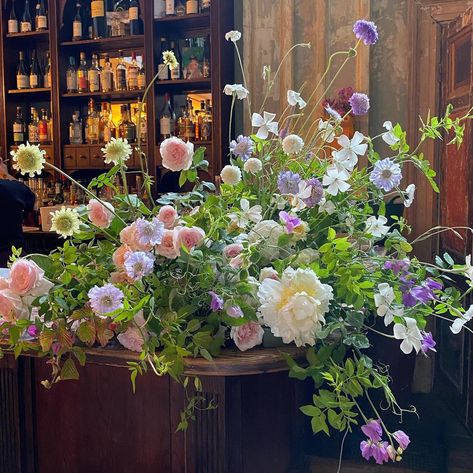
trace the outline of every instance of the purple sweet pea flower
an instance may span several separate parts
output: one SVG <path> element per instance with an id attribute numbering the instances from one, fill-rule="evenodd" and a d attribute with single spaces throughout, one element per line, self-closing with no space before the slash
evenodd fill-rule
<path id="1" fill-rule="evenodd" d="M 36 325 L 32 325 L 28 327 L 27 331 L 28 335 L 34 338 L 38 337 L 39 331 Z"/>
<path id="2" fill-rule="evenodd" d="M 393 436 L 398 443 L 400 448 L 405 451 L 410 443 L 410 439 L 408 435 L 404 432 L 400 430 L 393 433 Z"/>
<path id="3" fill-rule="evenodd" d="M 226 311 L 228 316 L 232 317 L 233 318 L 240 318 L 244 316 L 242 309 L 238 306 L 230 306 L 232 307 L 228 307 Z"/>
<path id="4" fill-rule="evenodd" d="M 351 105 L 353 115 L 358 116 L 365 115 L 369 111 L 370 107 L 370 102 L 369 98 L 366 94 L 355 92 L 349 100 L 350 107 Z"/>
<path id="5" fill-rule="evenodd" d="M 279 214 L 281 221 L 285 226 L 285 229 L 286 233 L 291 234 L 293 233 L 295 228 L 301 224 L 301 219 L 282 210 Z"/>
<path id="6" fill-rule="evenodd" d="M 436 290 L 442 290 L 443 288 L 443 284 L 440 282 L 436 281 L 431 278 L 427 278 L 424 283 L 424 285 L 433 291 Z"/>
<path id="7" fill-rule="evenodd" d="M 369 21 L 365 20 L 358 20 L 355 24 L 353 30 L 357 38 L 363 40 L 364 44 L 368 46 L 373 45 L 378 41 L 378 34 L 377 27 L 374 22 Z"/>
<path id="8" fill-rule="evenodd" d="M 362 426 L 361 429 L 364 434 L 373 442 L 377 442 L 381 441 L 382 432 L 382 428 L 379 420 L 372 420 L 367 423 L 367 424 Z"/>
<path id="9" fill-rule="evenodd" d="M 210 307 L 214 312 L 222 310 L 224 306 L 224 301 L 222 297 L 221 297 L 213 291 L 209 291 L 209 293 L 208 293 L 211 297 Z"/>
<path id="10" fill-rule="evenodd" d="M 250 137 L 239 135 L 236 140 L 232 140 L 230 144 L 230 151 L 234 156 L 241 157 L 243 161 L 247 161 L 251 156 L 254 150 L 253 142 Z"/>
<path id="11" fill-rule="evenodd" d="M 371 441 L 367 440 L 369 441 L 361 441 L 360 446 L 361 454 L 364 459 L 368 461 L 373 455 L 373 449 L 374 445 Z"/>
<path id="12" fill-rule="evenodd" d="M 410 262 L 409 259 L 403 259 L 401 260 L 396 260 L 386 261 L 384 265 L 384 269 L 388 269 L 392 271 L 393 273 L 397 275 L 398 274 L 402 271 L 403 272 L 408 270 Z"/>
<path id="13" fill-rule="evenodd" d="M 289 171 L 279 173 L 278 182 L 278 187 L 279 191 L 283 194 L 297 194 L 299 190 L 299 184 L 301 181 L 300 175 L 296 173 Z"/>
<path id="14" fill-rule="evenodd" d="M 428 350 L 436 352 L 435 345 L 436 347 L 436 342 L 433 338 L 432 333 L 430 332 L 421 331 L 422 339 L 421 351 L 427 356 Z"/>
<path id="15" fill-rule="evenodd" d="M 382 464 L 389 461 L 390 457 L 388 449 L 389 445 L 387 441 L 374 443 L 370 440 L 360 442 L 360 448 L 362 456 L 366 460 L 370 460 L 370 458 L 374 458 L 377 464 Z"/>

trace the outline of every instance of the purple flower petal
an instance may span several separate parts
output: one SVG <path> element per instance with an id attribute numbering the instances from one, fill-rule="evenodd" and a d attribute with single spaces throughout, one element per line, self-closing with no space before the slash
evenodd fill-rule
<path id="1" fill-rule="evenodd" d="M 382 429 L 381 425 L 379 420 L 372 420 L 367 423 L 367 424 L 362 426 L 361 429 L 366 436 L 372 441 L 377 442 L 381 441 Z"/>
<path id="2" fill-rule="evenodd" d="M 374 22 L 369 21 L 365 20 L 358 20 L 355 24 L 353 30 L 357 38 L 363 40 L 364 44 L 369 46 L 370 45 L 374 45 L 378 40 L 378 34 L 377 27 Z"/>
<path id="3" fill-rule="evenodd" d="M 224 306 L 224 301 L 222 297 L 221 297 L 213 291 L 209 291 L 209 293 L 208 293 L 211 297 L 210 307 L 214 312 L 222 310 Z"/>
<path id="4" fill-rule="evenodd" d="M 410 443 L 410 439 L 408 435 L 404 432 L 400 430 L 393 433 L 393 437 L 395 438 L 399 445 L 402 450 L 406 450 L 408 446 Z"/>
<path id="5" fill-rule="evenodd" d="M 352 113 L 356 116 L 364 115 L 369 112 L 370 106 L 370 102 L 369 97 L 365 94 L 356 92 L 350 97 L 349 102 L 352 109 Z"/>

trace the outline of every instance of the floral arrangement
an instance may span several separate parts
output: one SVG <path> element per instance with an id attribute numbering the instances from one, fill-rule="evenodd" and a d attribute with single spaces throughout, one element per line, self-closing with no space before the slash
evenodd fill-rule
<path id="1" fill-rule="evenodd" d="M 415 185 L 403 182 L 404 167 L 413 166 L 422 172 L 436 190 L 435 173 L 419 150 L 423 142 L 449 132 L 451 145 L 461 146 L 464 123 L 471 115 L 453 119 L 450 106 L 443 118 L 431 117 L 421 125 L 418 143 L 412 149 L 400 124 L 385 123 L 385 132 L 370 138 L 357 131 L 352 139 L 341 134 L 341 116 L 333 113 L 327 121 L 316 119 L 315 89 L 311 94 L 290 90 L 287 94 L 288 106 L 279 118 L 262 108 L 250 116 L 254 133 L 229 142 L 230 163 L 222 169 L 219 188 L 198 178 L 199 171 L 207 168 L 203 150 L 172 136 L 161 144 L 163 167 L 180 173 L 180 183 L 193 182 L 194 190 L 185 194 L 165 194 L 155 204 L 143 154 L 142 163 L 147 204 L 134 195 L 117 193 L 109 203 L 99 200 L 91 190 L 114 185 L 116 175 L 126 183 L 130 144 L 118 138 L 104 148 L 105 162 L 114 166 L 84 189 L 91 197 L 87 206 L 56 211 L 52 228 L 65 239 L 64 245 L 48 256 L 34 255 L 22 259 L 15 249 L 8 279 L 0 279 L 0 311 L 5 349 L 13 350 L 16 356 L 28 350 L 50 358 L 53 376 L 43 384 L 48 388 L 58 381 L 78 378 L 76 363 L 85 364 L 87 347 L 108 344 L 112 339 L 141 354 L 138 361 L 129 363 L 133 386 L 137 375 L 150 369 L 159 376 L 169 374 L 188 390 L 189 379 L 184 373 L 184 358 L 199 356 L 211 360 L 229 343 L 244 351 L 262 344 L 265 327 L 283 343 L 306 347 L 306 364 L 298 364 L 287 355 L 291 377 L 314 380 L 313 403 L 300 408 L 310 419 L 314 433 L 335 430 L 347 433 L 360 428 L 367 438 L 360 445 L 362 457 L 381 463 L 400 460 L 409 443 L 408 435 L 385 424 L 372 396 L 380 392 L 393 412 L 402 413 L 391 390 L 387 370 L 367 354 L 374 333 L 399 341 L 399 349 L 406 354 L 435 352 L 435 342 L 426 325 L 430 316 L 450 320 L 453 334 L 459 333 L 473 317 L 473 306 L 466 310 L 461 306 L 465 294 L 452 284 L 452 276 L 464 277 L 469 288 L 473 283 L 473 268 L 470 257 L 460 266 L 448 254 L 436 258 L 436 264 L 419 261 L 412 253 L 414 243 L 452 229 L 437 227 L 410 242 L 408 223 L 401 217 L 388 226 L 385 198 L 397 193 L 407 208 L 414 203 Z M 46 162 L 40 147 L 26 144 L 13 153 L 13 167 L 23 174 L 38 175 L 45 165 L 65 173 Z M 346 51 L 343 66 L 355 55 L 362 42 L 373 46 L 379 37 L 374 23 L 360 19 L 353 27 L 358 43 Z M 359 91 L 349 97 L 350 113 L 360 116 L 369 112 L 369 98 Z M 228 84 L 223 91 L 233 100 L 247 100 L 251 111 L 251 96 L 245 84 Z M 198 401 L 192 396 L 178 428 L 184 429 Z M 264 73 L 268 94 L 279 75 L 265 65 Z M 237 43 L 242 35 L 234 30 L 226 35 L 240 57 Z M 311 44 L 299 44 L 291 48 L 308 48 Z M 363 155 L 368 166 L 357 165 Z M 309 130 L 302 137 L 296 133 L 299 129 Z M 197 378 L 193 384 L 198 394 L 200 384 Z"/>

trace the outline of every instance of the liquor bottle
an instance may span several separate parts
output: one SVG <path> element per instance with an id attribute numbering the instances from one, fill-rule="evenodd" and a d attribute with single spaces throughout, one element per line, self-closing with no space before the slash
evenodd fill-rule
<path id="1" fill-rule="evenodd" d="M 77 70 L 78 92 L 81 93 L 86 93 L 89 91 L 88 76 L 88 71 L 86 59 L 86 55 L 83 51 L 80 54 L 80 62 L 79 66 Z"/>
<path id="2" fill-rule="evenodd" d="M 78 91 L 78 75 L 75 64 L 75 58 L 71 56 L 69 59 L 69 66 L 66 72 L 66 84 L 67 92 L 70 93 L 77 93 Z"/>
<path id="3" fill-rule="evenodd" d="M 140 18 L 140 13 L 139 4 L 137 0 L 131 0 L 129 6 L 128 13 L 129 11 L 129 17 L 130 35 L 134 36 L 142 34 L 142 30 L 141 26 L 142 22 Z"/>
<path id="4" fill-rule="evenodd" d="M 185 128 L 186 110 L 185 106 L 181 106 L 180 109 L 180 116 L 177 123 L 177 135 L 180 139 L 184 139 L 185 137 Z"/>
<path id="5" fill-rule="evenodd" d="M 81 4 L 77 1 L 76 7 L 77 9 L 76 14 L 73 21 L 72 40 L 74 41 L 78 41 L 83 39 L 83 22 L 81 12 Z"/>
<path id="6" fill-rule="evenodd" d="M 211 0 L 201 0 L 201 13 L 207 13 L 210 11 L 211 5 Z"/>
<path id="7" fill-rule="evenodd" d="M 25 55 L 23 51 L 20 51 L 19 54 L 19 64 L 18 62 L 16 77 L 17 89 L 21 90 L 22 89 L 28 89 L 30 84 L 29 79 L 29 75 L 27 67 L 25 61 Z"/>
<path id="8" fill-rule="evenodd" d="M 154 0 L 154 17 L 155 19 L 164 17 L 166 13 L 166 1 L 164 0 Z"/>
<path id="9" fill-rule="evenodd" d="M 210 53 L 210 38 L 208 35 L 204 43 L 202 63 L 202 76 L 205 78 L 209 78 L 211 74 Z"/>
<path id="10" fill-rule="evenodd" d="M 93 38 L 97 39 L 106 37 L 106 23 L 105 8 L 105 4 L 104 0 L 91 0 L 91 14 L 93 26 Z"/>
<path id="11" fill-rule="evenodd" d="M 160 37 L 160 41 L 161 63 L 158 66 L 158 79 L 161 80 L 168 80 L 169 78 L 169 68 L 165 63 L 164 65 L 164 60 L 162 57 L 162 53 L 168 49 L 167 40 L 165 37 Z"/>
<path id="12" fill-rule="evenodd" d="M 166 0 L 165 11 L 165 15 L 168 16 L 175 15 L 175 0 Z"/>
<path id="13" fill-rule="evenodd" d="M 38 0 L 37 3 L 36 7 L 35 26 L 37 31 L 43 30 L 47 30 L 48 28 L 48 20 L 46 8 L 44 1 L 45 0 Z"/>
<path id="14" fill-rule="evenodd" d="M 13 124 L 13 141 L 15 145 L 19 145 L 26 142 L 25 138 L 26 126 L 23 117 L 22 112 L 22 108 L 18 106 L 17 109 L 16 118 Z"/>
<path id="15" fill-rule="evenodd" d="M 176 0 L 175 10 L 175 14 L 178 16 L 184 16 L 186 13 L 186 9 L 185 0 Z"/>
<path id="16" fill-rule="evenodd" d="M 52 88 L 52 74 L 51 59 L 51 55 L 49 51 L 47 51 L 46 56 L 46 61 L 47 61 L 44 74 L 44 87 L 47 88 Z"/>
<path id="17" fill-rule="evenodd" d="M 47 129 L 48 137 L 47 139 L 49 143 L 52 143 L 53 141 L 53 119 L 52 112 L 49 116 L 47 123 Z"/>
<path id="18" fill-rule="evenodd" d="M 48 119 L 47 112 L 45 108 L 42 108 L 41 111 L 42 116 L 38 123 L 38 130 L 39 140 L 40 144 L 48 144 L 49 142 L 48 123 Z"/>
<path id="19" fill-rule="evenodd" d="M 19 24 L 15 8 L 15 1 L 13 1 L 8 22 L 8 34 L 14 34 L 19 32 Z"/>
<path id="20" fill-rule="evenodd" d="M 144 103 L 142 107 L 141 117 L 139 111 L 141 101 L 138 101 L 137 105 L 134 109 L 132 120 L 135 124 L 137 130 L 140 129 L 140 143 L 147 143 L 147 115 L 145 105 Z"/>
<path id="21" fill-rule="evenodd" d="M 55 184 L 55 194 L 53 198 L 53 202 L 55 205 L 59 205 L 64 203 L 65 198 L 64 197 L 63 190 L 63 186 L 62 182 L 58 181 Z"/>
<path id="22" fill-rule="evenodd" d="M 205 113 L 203 117 L 201 134 L 202 140 L 207 141 L 211 141 L 212 137 L 212 125 L 213 127 L 212 111 L 209 98 L 207 99 L 205 105 Z"/>
<path id="23" fill-rule="evenodd" d="M 38 62 L 36 49 L 34 49 L 32 53 L 32 58 L 30 70 L 29 80 L 29 84 L 30 88 L 40 88 L 41 86 L 41 78 L 42 80 L 41 73 L 41 69 Z"/>
<path id="24" fill-rule="evenodd" d="M 164 104 L 159 116 L 160 122 L 160 135 L 161 141 L 170 137 L 174 135 L 175 129 L 175 124 L 176 116 L 174 111 L 171 105 L 171 97 L 169 93 L 164 94 Z"/>
<path id="25" fill-rule="evenodd" d="M 108 53 L 105 56 L 105 62 L 103 67 L 101 71 L 101 80 L 102 92 L 109 92 L 113 91 L 114 85 L 114 74 L 112 65 Z"/>
<path id="26" fill-rule="evenodd" d="M 198 7 L 199 3 L 198 0 L 187 0 L 186 3 L 186 13 L 187 15 L 192 14 L 197 14 L 199 11 Z"/>
<path id="27" fill-rule="evenodd" d="M 146 76 L 144 64 L 144 62 L 142 59 L 142 64 L 140 70 L 139 68 L 138 77 L 138 89 L 141 90 L 145 90 L 146 88 Z"/>
<path id="28" fill-rule="evenodd" d="M 170 72 L 170 76 L 172 80 L 177 80 L 181 79 L 181 66 L 180 53 L 179 48 L 176 48 L 176 44 L 172 39 L 170 42 L 170 48 L 174 53 L 177 60 L 177 63 L 175 67 L 171 68 Z"/>
<path id="29" fill-rule="evenodd" d="M 91 67 L 88 71 L 88 83 L 90 92 L 100 92 L 100 82 L 101 70 L 99 64 L 98 56 L 95 52 L 92 56 L 92 62 Z"/>
<path id="30" fill-rule="evenodd" d="M 129 143 L 136 141 L 136 125 L 131 121 L 130 116 L 130 109 L 129 105 L 124 105 L 121 107 L 122 119 L 119 125 L 119 136 L 123 139 L 127 139 Z"/>
<path id="31" fill-rule="evenodd" d="M 112 120 L 112 116 L 111 107 L 109 103 L 103 102 L 102 105 L 102 109 L 100 119 L 100 140 L 105 143 L 110 142 L 112 137 L 116 137 L 116 127 Z"/>
<path id="32" fill-rule="evenodd" d="M 75 111 L 72 116 L 72 120 L 69 125 L 69 140 L 70 144 L 83 144 L 83 127 L 79 111 Z"/>
<path id="33" fill-rule="evenodd" d="M 32 30 L 32 21 L 30 9 L 29 0 L 25 0 L 25 4 L 23 16 L 20 25 L 20 31 L 23 32 L 31 32 Z"/>
<path id="34" fill-rule="evenodd" d="M 28 142 L 31 144 L 39 144 L 39 121 L 37 112 L 35 107 L 31 107 L 31 116 L 30 121 L 28 125 Z"/>
<path id="35" fill-rule="evenodd" d="M 86 144 L 99 144 L 99 116 L 95 108 L 95 102 L 92 97 L 89 101 L 87 118 L 86 125 Z"/>
<path id="36" fill-rule="evenodd" d="M 127 89 L 127 69 L 124 63 L 123 52 L 121 49 L 119 52 L 119 61 L 116 68 L 116 87 L 115 87 L 117 91 L 126 91 Z"/>
<path id="37" fill-rule="evenodd" d="M 138 66 L 136 55 L 136 51 L 132 53 L 132 58 L 131 63 L 128 67 L 127 74 L 127 85 L 128 90 L 137 90 L 139 89 L 138 84 L 139 64 Z"/>
<path id="38" fill-rule="evenodd" d="M 197 113 L 196 128 L 195 134 L 196 132 L 196 139 L 200 140 L 204 140 L 203 133 L 203 128 L 204 118 L 207 112 L 205 102 L 203 99 L 200 104 L 200 109 Z"/>

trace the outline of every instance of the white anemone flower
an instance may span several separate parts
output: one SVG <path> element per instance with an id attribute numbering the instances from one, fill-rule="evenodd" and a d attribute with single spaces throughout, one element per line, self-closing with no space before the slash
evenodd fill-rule
<path id="1" fill-rule="evenodd" d="M 224 184 L 232 185 L 236 185 L 240 182 L 242 178 L 242 174 L 240 168 L 237 166 L 230 165 L 226 165 L 222 170 L 220 175 L 222 180 Z"/>
<path id="2" fill-rule="evenodd" d="M 53 213 L 52 214 L 51 223 L 52 221 L 51 231 L 58 233 L 61 237 L 65 238 L 73 236 L 75 233 L 79 232 L 80 226 L 80 218 L 78 212 L 74 209 L 63 207 L 61 209 Z"/>
<path id="3" fill-rule="evenodd" d="M 394 337 L 399 340 L 403 340 L 400 346 L 402 352 L 406 354 L 410 354 L 414 348 L 417 353 L 420 351 L 422 344 L 422 336 L 418 327 L 416 320 L 412 318 L 407 317 L 403 320 L 405 320 L 406 325 L 398 323 L 394 325 Z"/>
<path id="4" fill-rule="evenodd" d="M 365 137 L 361 132 L 356 131 L 351 141 L 346 135 L 342 135 L 337 139 L 338 143 L 341 147 L 341 149 L 333 152 L 334 160 L 350 172 L 352 171 L 358 162 L 358 156 L 363 156 L 366 152 L 368 147 L 367 143 L 363 143 Z"/>
<path id="5" fill-rule="evenodd" d="M 311 195 L 312 191 L 312 186 L 308 185 L 306 181 L 301 181 L 298 185 L 298 190 L 297 194 L 291 195 L 290 201 L 292 208 L 293 212 L 298 212 L 306 208 L 307 206 L 305 202 Z"/>
<path id="6" fill-rule="evenodd" d="M 468 322 L 472 320 L 473 316 L 473 305 L 471 305 L 469 309 L 463 314 L 459 317 L 454 320 L 450 328 L 450 329 L 454 334 L 458 334 L 462 330 L 464 325 Z"/>
<path id="7" fill-rule="evenodd" d="M 241 84 L 227 84 L 224 89 L 223 91 L 225 94 L 230 96 L 235 95 L 240 100 L 242 100 L 248 97 L 249 93 L 249 91 Z"/>
<path id="8" fill-rule="evenodd" d="M 319 122 L 318 128 L 321 133 L 321 138 L 324 142 L 331 143 L 334 141 L 335 137 L 335 128 L 330 122 L 320 119 Z"/>
<path id="9" fill-rule="evenodd" d="M 39 145 L 32 145 L 28 143 L 19 145 L 16 151 L 11 151 L 11 155 L 13 159 L 13 168 L 18 171 L 23 175 L 29 174 L 30 177 L 34 177 L 36 174 L 40 175 L 46 161 L 44 157 L 46 153 L 45 151 L 40 149 Z"/>
<path id="10" fill-rule="evenodd" d="M 304 146 L 304 142 L 302 138 L 295 134 L 290 134 L 283 139 L 282 146 L 285 153 L 289 155 L 295 155 L 302 151 Z"/>
<path id="11" fill-rule="evenodd" d="M 411 184 L 407 186 L 407 187 L 404 194 L 404 207 L 409 208 L 412 204 L 414 200 L 415 192 L 416 188 L 415 184 Z"/>
<path id="12" fill-rule="evenodd" d="M 325 191 L 329 194 L 335 196 L 340 192 L 345 192 L 352 186 L 346 182 L 350 178 L 350 174 L 344 169 L 339 169 L 336 165 L 332 165 L 327 168 L 326 174 L 323 178 L 322 184 L 327 187 Z"/>
<path id="13" fill-rule="evenodd" d="M 374 217 L 376 216 L 370 216 L 365 223 L 365 232 L 375 237 L 383 238 L 389 231 L 391 227 L 385 225 L 388 221 L 386 217 L 382 216 Z"/>
<path id="14" fill-rule="evenodd" d="M 242 35 L 238 30 L 231 30 L 225 34 L 225 39 L 228 41 L 236 42 L 241 39 Z"/>
<path id="15" fill-rule="evenodd" d="M 256 134 L 257 137 L 261 139 L 267 139 L 270 132 L 274 134 L 278 134 L 278 122 L 273 121 L 277 114 L 270 113 L 265 111 L 262 116 L 257 113 L 253 113 L 252 118 L 252 126 L 259 128 Z"/>
<path id="16" fill-rule="evenodd" d="M 259 223 L 262 219 L 262 209 L 261 205 L 257 205 L 250 207 L 250 202 L 246 199 L 240 199 L 240 204 L 241 212 L 233 212 L 228 215 L 232 222 L 238 225 L 239 228 L 246 228 L 250 222 Z"/>
<path id="17" fill-rule="evenodd" d="M 113 163 L 116 165 L 123 162 L 127 161 L 131 157 L 132 153 L 132 149 L 130 145 L 126 139 L 118 138 L 119 139 L 111 138 L 111 141 L 105 145 L 105 147 L 101 150 L 104 154 L 104 162 L 107 164 Z"/>
<path id="18" fill-rule="evenodd" d="M 302 109 L 306 107 L 307 103 L 302 99 L 301 94 L 293 90 L 288 90 L 287 93 L 287 100 L 290 106 L 294 106 L 298 105 L 300 109 Z"/>
<path id="19" fill-rule="evenodd" d="M 386 132 L 382 134 L 382 139 L 390 146 L 392 146 L 399 142 L 399 138 L 395 136 L 394 132 L 393 131 L 393 126 L 391 121 L 385 121 L 383 125 L 383 127 L 387 130 Z"/>

